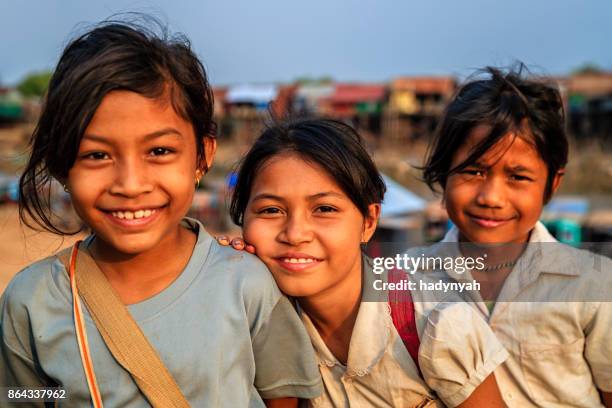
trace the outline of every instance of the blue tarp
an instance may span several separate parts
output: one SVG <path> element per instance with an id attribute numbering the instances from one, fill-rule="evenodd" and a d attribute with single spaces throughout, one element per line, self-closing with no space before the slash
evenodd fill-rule
<path id="1" fill-rule="evenodd" d="M 551 200 L 548 205 L 547 204 L 543 211 L 550 215 L 555 214 L 565 214 L 586 215 L 589 210 L 589 202 L 587 199 L 579 197 L 559 197 Z"/>
<path id="2" fill-rule="evenodd" d="M 393 180 L 384 174 L 382 176 L 387 188 L 384 201 L 382 205 L 381 217 L 393 217 L 423 211 L 427 204 L 425 200 Z"/>

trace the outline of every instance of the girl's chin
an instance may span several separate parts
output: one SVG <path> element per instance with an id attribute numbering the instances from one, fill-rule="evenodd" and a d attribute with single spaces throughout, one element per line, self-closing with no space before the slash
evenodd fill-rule
<path id="1" fill-rule="evenodd" d="M 478 234 L 474 234 L 466 237 L 461 241 L 477 244 L 481 244 L 485 245 L 496 244 L 522 243 L 526 242 L 526 238 L 512 237 L 514 236 L 506 235 L 498 236 L 500 235 Z"/>
<path id="2" fill-rule="evenodd" d="M 314 286 L 310 284 L 303 285 L 296 282 L 282 282 L 277 279 L 277 283 L 281 291 L 286 295 L 291 297 L 300 298 L 309 297 L 314 296 L 323 291 L 323 288 Z"/>

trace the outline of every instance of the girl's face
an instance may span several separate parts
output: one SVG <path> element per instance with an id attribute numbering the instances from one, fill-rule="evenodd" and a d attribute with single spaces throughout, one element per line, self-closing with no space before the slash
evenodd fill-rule
<path id="1" fill-rule="evenodd" d="M 444 194 L 444 200 L 450 218 L 460 231 L 461 240 L 478 243 L 523 243 L 528 241 L 529 233 L 539 219 L 544 203 L 544 196 L 548 172 L 546 165 L 539 155 L 534 146 L 520 137 L 508 134 L 480 158 L 477 163 L 448 178 Z M 454 155 L 451 168 L 463 162 L 469 155 L 473 147 L 485 136 L 489 129 L 483 126 L 474 128 L 466 142 Z M 553 182 L 553 193 L 558 188 L 561 176 L 557 174 Z"/>
<path id="2" fill-rule="evenodd" d="M 176 113 L 167 97 L 154 100 L 130 91 L 114 91 L 105 96 L 84 133 L 75 163 L 69 172 L 67 183 L 75 210 L 89 227 L 93 229 L 100 240 L 121 253 L 134 255 L 153 249 L 164 243 L 171 243 L 180 229 L 179 224 L 182 217 L 187 213 L 192 201 L 197 168 L 197 157 L 196 140 L 192 125 Z M 209 166 L 215 149 L 215 139 L 205 138 L 205 152 Z"/>
<path id="3" fill-rule="evenodd" d="M 365 219 L 358 209 L 332 178 L 317 164 L 305 161 L 293 154 L 282 154 L 271 158 L 260 168 L 253 184 L 249 201 L 245 211 L 243 231 L 246 241 L 254 245 L 258 255 L 272 272 L 281 290 L 291 296 L 301 297 L 321 294 L 352 278 L 361 279 L 361 258 L 360 243 L 369 240 L 374 232 L 380 208 L 379 204 L 369 205 L 370 215 Z"/>

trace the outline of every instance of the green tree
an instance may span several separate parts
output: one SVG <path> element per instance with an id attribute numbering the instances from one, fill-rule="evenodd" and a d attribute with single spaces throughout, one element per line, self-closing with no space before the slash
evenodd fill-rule
<path id="1" fill-rule="evenodd" d="M 602 73 L 603 71 L 601 67 L 600 68 L 597 64 L 591 63 L 585 63 L 580 66 L 572 71 L 573 74 L 595 74 Z"/>
<path id="2" fill-rule="evenodd" d="M 52 73 L 51 71 L 43 71 L 29 74 L 18 84 L 17 88 L 22 95 L 26 97 L 42 97 L 47 89 Z"/>

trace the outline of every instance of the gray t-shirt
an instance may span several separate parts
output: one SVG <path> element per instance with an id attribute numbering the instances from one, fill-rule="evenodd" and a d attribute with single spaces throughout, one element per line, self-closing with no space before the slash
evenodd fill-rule
<path id="1" fill-rule="evenodd" d="M 195 407 L 264 407 L 262 398 L 294 397 L 311 398 L 321 393 L 320 377 L 310 341 L 296 313 L 289 302 L 280 292 L 264 264 L 250 254 L 219 246 L 198 222 L 189 220 L 191 227 L 198 230 L 198 239 L 188 265 L 177 279 L 160 293 L 142 302 L 128 306 L 130 312 L 177 382 L 188 401 Z M 69 281 L 65 268 L 56 256 L 52 256 L 29 266 L 14 277 L 0 300 L 0 387 L 62 386 L 69 398 L 59 403 L 68 406 L 90 406 L 90 398 L 75 335 Z M 114 359 L 84 306 L 87 334 L 95 371 L 105 405 L 111 407 L 141 407 L 149 405 L 131 377 Z"/>

